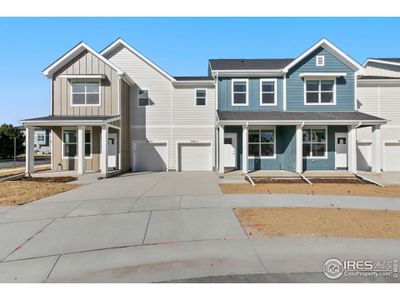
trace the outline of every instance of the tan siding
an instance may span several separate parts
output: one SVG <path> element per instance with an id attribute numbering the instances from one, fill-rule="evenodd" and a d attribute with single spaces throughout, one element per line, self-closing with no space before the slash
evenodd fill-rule
<path id="1" fill-rule="evenodd" d="M 121 124 L 120 122 L 121 130 L 121 170 L 129 170 L 131 161 L 130 159 L 131 155 L 130 144 L 131 146 L 130 139 L 130 86 L 121 79 Z"/>

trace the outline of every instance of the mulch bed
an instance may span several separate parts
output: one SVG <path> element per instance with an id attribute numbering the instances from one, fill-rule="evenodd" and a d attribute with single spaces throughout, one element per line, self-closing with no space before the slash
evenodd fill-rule
<path id="1" fill-rule="evenodd" d="M 48 182 L 65 183 L 72 182 L 77 180 L 77 178 L 72 176 L 62 176 L 58 177 L 28 177 L 11 180 L 9 181 L 22 181 L 41 182 Z"/>

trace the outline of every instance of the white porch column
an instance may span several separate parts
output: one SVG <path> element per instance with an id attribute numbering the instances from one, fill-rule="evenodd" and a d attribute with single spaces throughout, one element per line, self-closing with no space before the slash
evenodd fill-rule
<path id="1" fill-rule="evenodd" d="M 296 128 L 296 172 L 300 174 L 301 173 L 303 173 L 303 132 L 302 125 L 297 125 Z"/>
<path id="2" fill-rule="evenodd" d="M 224 127 L 225 126 L 221 125 L 219 127 L 219 173 L 224 173 L 224 161 L 223 157 L 224 147 Z"/>
<path id="3" fill-rule="evenodd" d="M 77 171 L 80 175 L 84 173 L 85 169 L 85 126 L 78 126 L 77 137 Z"/>
<path id="4" fill-rule="evenodd" d="M 380 173 L 382 168 L 382 164 L 381 166 L 382 161 L 381 150 L 382 152 L 381 140 L 380 125 L 378 125 L 372 127 L 372 151 L 371 156 L 372 160 L 371 165 L 372 163 L 372 172 Z"/>
<path id="5" fill-rule="evenodd" d="M 356 125 L 352 125 L 348 127 L 348 171 L 353 173 L 357 171 L 357 148 L 356 129 Z"/>
<path id="6" fill-rule="evenodd" d="M 242 170 L 244 174 L 248 173 L 248 125 L 243 125 L 242 132 Z"/>
<path id="7" fill-rule="evenodd" d="M 26 166 L 25 173 L 33 173 L 34 171 L 34 127 L 30 126 L 26 126 L 25 138 L 26 156 Z"/>
<path id="8" fill-rule="evenodd" d="M 101 173 L 104 175 L 106 175 L 108 170 L 108 127 L 107 125 L 103 125 L 101 129 L 101 148 L 100 163 Z"/>

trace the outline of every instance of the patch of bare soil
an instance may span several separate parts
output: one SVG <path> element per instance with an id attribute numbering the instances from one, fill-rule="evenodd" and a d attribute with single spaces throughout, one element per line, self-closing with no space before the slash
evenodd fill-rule
<path id="1" fill-rule="evenodd" d="M 269 194 L 294 194 L 327 195 L 339 195 L 360 196 L 383 197 L 400 197 L 400 185 L 397 185 L 381 187 L 371 184 L 351 184 L 329 183 L 318 183 L 311 185 L 304 183 L 271 183 L 267 184 L 263 183 L 264 184 L 258 184 L 254 187 L 248 184 L 221 184 L 219 185 L 224 194 L 260 194 L 264 193 Z"/>
<path id="2" fill-rule="evenodd" d="M 271 237 L 282 236 L 294 237 L 303 236 L 312 237 L 316 236 L 321 237 L 377 238 L 386 239 L 400 239 L 400 212 L 392 211 L 328 208 L 281 207 L 277 208 L 236 208 L 235 213 L 246 233 L 250 236 L 260 237 L 265 236 Z"/>

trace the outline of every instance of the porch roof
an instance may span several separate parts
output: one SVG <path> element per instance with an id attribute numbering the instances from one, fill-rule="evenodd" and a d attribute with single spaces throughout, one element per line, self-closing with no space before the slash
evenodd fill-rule
<path id="1" fill-rule="evenodd" d="M 350 112 L 313 112 L 307 111 L 301 112 L 289 111 L 218 111 L 218 116 L 221 123 L 242 123 L 246 122 L 255 123 L 286 124 L 302 124 L 303 122 L 307 124 L 314 124 L 318 123 L 323 124 L 353 124 L 368 125 L 382 124 L 387 123 L 387 120 L 377 117 L 356 111 Z"/>
<path id="2" fill-rule="evenodd" d="M 118 120 L 121 116 L 44 116 L 46 117 L 41 117 L 22 120 L 21 122 L 23 125 L 40 126 L 50 126 L 81 125 L 103 125 L 110 122 Z"/>

